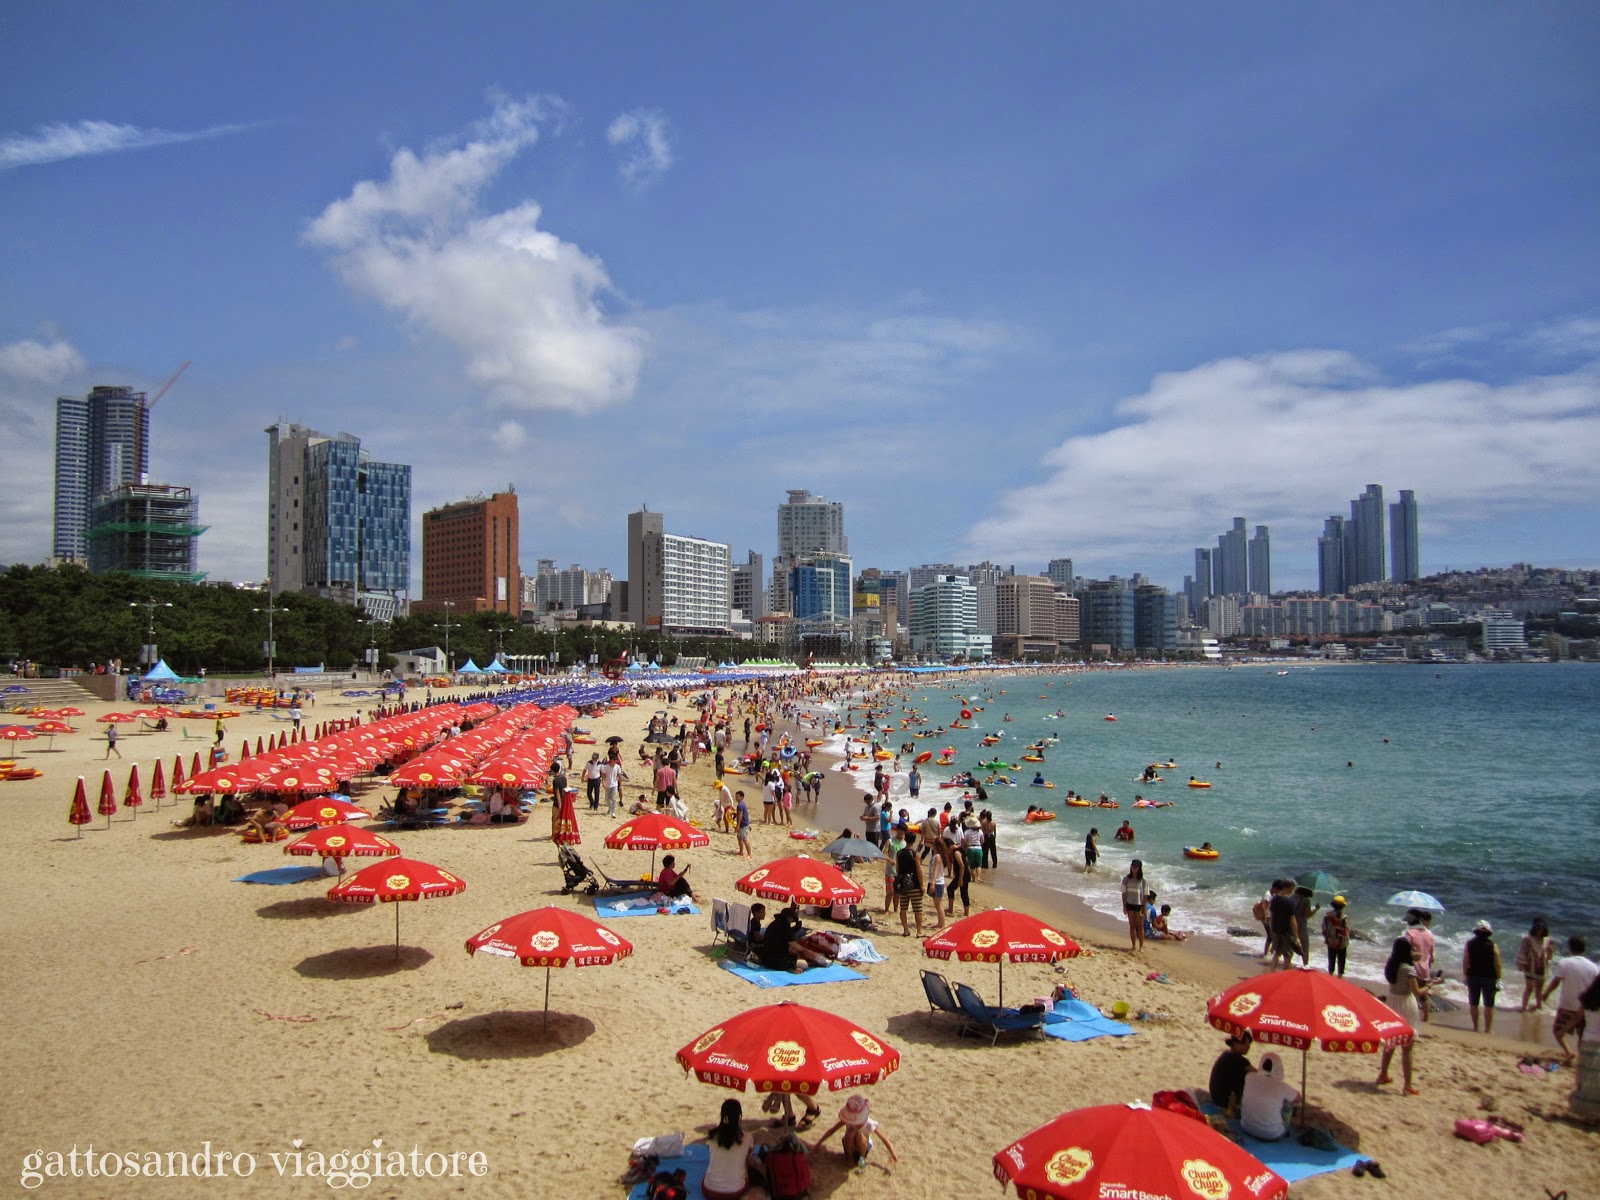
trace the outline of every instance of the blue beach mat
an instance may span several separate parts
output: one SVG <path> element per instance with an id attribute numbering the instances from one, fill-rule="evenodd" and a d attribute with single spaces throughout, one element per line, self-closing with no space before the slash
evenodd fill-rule
<path id="1" fill-rule="evenodd" d="M 287 866 L 259 871 L 237 877 L 232 881 L 256 884 L 279 885 L 299 883 L 315 879 L 328 879 L 321 866 Z"/>
<path id="2" fill-rule="evenodd" d="M 638 899 L 650 893 L 641 893 L 639 897 L 595 897 L 594 902 L 597 916 L 604 919 L 665 915 L 696 915 L 702 911 L 694 904 L 681 900 L 673 902 L 666 913 L 661 913 L 656 905 L 640 905 L 636 907 L 618 907 L 619 903 Z"/>
<path id="3" fill-rule="evenodd" d="M 799 974 L 784 970 L 774 970 L 749 966 L 724 960 L 718 965 L 738 977 L 763 988 L 777 988 L 789 986 L 867 979 L 866 975 L 837 964 L 821 967 L 812 967 Z"/>
<path id="4" fill-rule="evenodd" d="M 1334 1150 L 1322 1150 L 1299 1144 L 1299 1126 L 1292 1127 L 1289 1137 L 1276 1141 L 1263 1141 L 1246 1134 L 1237 1120 L 1229 1118 L 1228 1125 L 1232 1137 L 1252 1155 L 1291 1184 L 1305 1178 L 1320 1174 L 1348 1170 L 1365 1157 L 1341 1145 Z M 1207 1114 L 1220 1114 L 1220 1109 L 1213 1104 L 1202 1105 L 1202 1111 Z"/>
<path id="5" fill-rule="evenodd" d="M 1136 1031 L 1127 1024 L 1106 1018 L 1092 1005 L 1076 999 L 1058 1001 L 1052 1010 L 1046 1014 L 1043 1032 L 1047 1036 L 1071 1042 L 1079 1042 L 1105 1036 L 1121 1037 L 1133 1035 Z"/>
<path id="6" fill-rule="evenodd" d="M 670 1172 L 680 1169 L 685 1170 L 688 1200 L 705 1200 L 701 1185 L 709 1165 L 709 1146 L 702 1143 L 686 1145 L 683 1155 L 659 1159 L 657 1170 Z M 628 1200 L 646 1200 L 650 1182 L 646 1181 L 635 1185 L 628 1194 Z"/>

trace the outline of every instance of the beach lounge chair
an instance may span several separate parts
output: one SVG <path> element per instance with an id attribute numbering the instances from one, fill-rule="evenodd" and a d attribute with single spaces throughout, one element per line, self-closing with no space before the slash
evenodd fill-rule
<path id="1" fill-rule="evenodd" d="M 188 730 L 186 725 L 180 726 L 183 740 L 196 740 L 204 742 L 208 742 L 213 740 L 212 735 L 206 733 L 198 734 L 191 734 Z"/>
<path id="2" fill-rule="evenodd" d="M 614 894 L 649 892 L 653 890 L 653 882 L 640 879 L 616 879 L 607 875 L 596 859 L 592 867 L 602 881 L 601 890 Z"/>
<path id="3" fill-rule="evenodd" d="M 963 983 L 956 983 L 954 987 L 956 998 L 961 1010 L 968 1020 L 968 1027 L 991 1032 L 991 1045 L 996 1043 L 1001 1032 L 1020 1032 L 1036 1030 L 1043 1036 L 1044 1013 L 1023 1014 L 1018 1010 L 987 1006 L 970 986 Z"/>
<path id="4" fill-rule="evenodd" d="M 957 1031 L 958 1035 L 964 1031 L 968 1023 L 968 1018 L 952 991 L 948 980 L 940 973 L 922 969 L 920 973 L 926 997 L 930 1007 L 930 1020 L 934 1012 L 947 1012 L 957 1017 Z"/>

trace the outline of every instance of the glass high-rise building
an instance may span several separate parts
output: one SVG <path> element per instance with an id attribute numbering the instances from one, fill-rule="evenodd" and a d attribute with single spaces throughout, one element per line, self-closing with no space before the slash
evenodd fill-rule
<path id="1" fill-rule="evenodd" d="M 1257 525 L 1248 545 L 1249 592 L 1253 594 L 1271 595 L 1271 556 L 1269 528 L 1264 525 Z"/>
<path id="2" fill-rule="evenodd" d="M 88 556 L 87 532 L 95 502 L 125 485 L 144 483 L 149 469 L 149 415 L 146 393 L 124 386 L 97 386 L 85 397 L 59 397 L 57 401 L 55 461 L 55 506 L 52 554 L 59 559 L 86 563 Z"/>
<path id="3" fill-rule="evenodd" d="M 1346 526 L 1345 589 L 1366 583 L 1381 582 L 1386 578 L 1385 563 L 1385 508 L 1382 485 L 1369 483 L 1362 495 L 1352 500 L 1350 520 Z"/>
<path id="4" fill-rule="evenodd" d="M 1418 513 L 1413 490 L 1400 490 L 1400 500 L 1389 508 L 1390 523 L 1391 577 L 1395 582 L 1409 582 L 1421 578 L 1418 533 Z"/>
<path id="5" fill-rule="evenodd" d="M 1344 559 L 1347 540 L 1345 518 L 1335 515 L 1326 518 L 1323 534 L 1317 540 L 1318 576 L 1318 592 L 1324 596 L 1342 595 L 1345 590 L 1345 576 Z"/>
<path id="6" fill-rule="evenodd" d="M 1097 582 L 1077 593 L 1080 604 L 1080 642 L 1086 649 L 1096 645 L 1107 645 L 1113 652 L 1134 650 L 1135 646 L 1135 596 L 1131 590 L 1113 582 Z"/>
<path id="7" fill-rule="evenodd" d="M 1248 563 L 1248 541 L 1245 518 L 1235 517 L 1231 529 L 1219 535 L 1214 565 L 1213 592 L 1220 595 L 1238 595 L 1250 591 Z"/>
<path id="8" fill-rule="evenodd" d="M 275 591 L 300 591 L 360 606 L 380 621 L 406 613 L 409 603 L 411 467 L 372 460 L 355 436 L 343 433 L 332 437 L 298 425 L 282 423 L 269 427 L 268 567 L 270 588 Z"/>

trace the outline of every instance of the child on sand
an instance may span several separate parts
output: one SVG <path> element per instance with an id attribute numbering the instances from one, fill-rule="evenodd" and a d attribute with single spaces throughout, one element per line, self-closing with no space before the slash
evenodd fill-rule
<path id="1" fill-rule="evenodd" d="M 883 1140 L 893 1162 L 899 1161 L 891 1142 L 875 1120 L 871 1119 L 869 1103 L 866 1097 L 858 1093 L 851 1096 L 840 1111 L 839 1118 L 814 1144 L 813 1151 L 818 1152 L 833 1133 L 843 1128 L 842 1150 L 857 1172 L 865 1170 L 868 1155 L 873 1148 L 875 1135 Z"/>

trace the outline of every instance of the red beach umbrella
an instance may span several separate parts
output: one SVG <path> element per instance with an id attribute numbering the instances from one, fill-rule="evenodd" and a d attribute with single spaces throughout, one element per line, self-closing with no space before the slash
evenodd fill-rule
<path id="1" fill-rule="evenodd" d="M 259 757 L 263 752 L 263 743 L 262 738 L 259 734 L 256 743 L 255 752 Z"/>
<path id="2" fill-rule="evenodd" d="M 1288 1195 L 1288 1183 L 1247 1151 L 1193 1117 L 1140 1104 L 1096 1106 L 1068 1112 L 1026 1134 L 993 1156 L 994 1172 L 1002 1185 L 1013 1184 L 1019 1196 L 1037 1200 L 1100 1200 L 1104 1197 L 1192 1197 L 1196 1200 L 1221 1200 L 1231 1195 L 1254 1200 L 1280 1200 Z"/>
<path id="3" fill-rule="evenodd" d="M 171 786 L 174 793 L 181 791 L 185 778 L 181 755 L 175 755 L 172 772 L 172 781 Z"/>
<path id="4" fill-rule="evenodd" d="M 91 822 L 93 818 L 87 800 L 84 778 L 80 776 L 78 779 L 71 808 L 69 812 L 69 822 L 78 828 L 77 836 L 81 838 L 82 826 Z"/>
<path id="5" fill-rule="evenodd" d="M 283 847 L 286 854 L 333 858 L 340 861 L 349 856 L 378 857 L 398 856 L 401 852 L 398 845 L 377 833 L 358 826 L 346 824 L 337 824 L 319 827 Z"/>
<path id="6" fill-rule="evenodd" d="M 73 706 L 67 706 L 56 710 L 57 717 L 72 717 L 85 715 L 84 710 Z"/>
<path id="7" fill-rule="evenodd" d="M 322 796 L 303 801 L 287 811 L 281 822 L 289 829 L 296 830 L 340 824 L 358 818 L 370 818 L 372 814 L 354 803 L 329 796 Z"/>
<path id="8" fill-rule="evenodd" d="M 713 1027 L 677 1052 L 677 1062 L 701 1081 L 741 1091 L 796 1093 L 809 1096 L 879 1082 L 900 1066 L 900 1052 L 844 1017 L 789 1001 L 749 1010 Z"/>
<path id="9" fill-rule="evenodd" d="M 634 945 L 606 927 L 579 913 L 556 906 L 548 906 L 518 914 L 488 927 L 466 941 L 468 955 L 482 953 L 498 957 L 518 959 L 523 966 L 547 968 L 544 1011 L 546 1029 L 548 1025 L 549 969 L 611 964 L 632 954 Z"/>
<path id="10" fill-rule="evenodd" d="M 238 758 L 240 763 L 242 763 L 250 759 L 251 755 L 248 740 L 241 741 L 241 746 Z"/>
<path id="11" fill-rule="evenodd" d="M 772 861 L 737 880 L 734 885 L 738 890 L 764 898 L 806 905 L 830 905 L 836 902 L 855 902 L 864 898 L 864 888 L 832 864 L 800 855 Z"/>
<path id="12" fill-rule="evenodd" d="M 998 1004 L 1003 1005 L 1003 962 L 1051 962 L 1080 955 L 1081 947 L 1061 931 L 1026 913 L 997 908 L 961 919 L 923 942 L 925 955 L 932 958 L 999 963 L 1000 969 Z"/>
<path id="13" fill-rule="evenodd" d="M 116 812 L 118 807 L 109 770 L 105 770 L 103 777 L 97 810 L 100 815 L 106 816 L 109 828 L 111 816 Z"/>
<path id="14" fill-rule="evenodd" d="M 1248 1031 L 1258 1041 L 1302 1050 L 1302 1097 L 1306 1092 L 1307 1052 L 1314 1043 L 1334 1053 L 1373 1053 L 1410 1043 L 1416 1035 L 1413 1027 L 1386 1005 L 1352 982 L 1308 968 L 1295 968 L 1246 979 L 1207 1001 L 1207 1018 L 1215 1028 L 1233 1035 Z"/>
<path id="15" fill-rule="evenodd" d="M 37 735 L 29 727 L 18 725 L 11 725 L 0 729 L 0 738 L 14 743 L 27 740 L 36 740 Z"/>
<path id="16" fill-rule="evenodd" d="M 130 713 L 118 712 L 110 712 L 96 719 L 100 723 L 130 723 L 138 719 L 136 716 Z"/>
<path id="17" fill-rule="evenodd" d="M 465 890 L 467 882 L 440 868 L 416 859 L 397 857 L 375 863 L 356 872 L 330 888 L 327 894 L 330 900 L 348 903 L 394 903 L 449 896 Z M 399 911 L 396 907 L 395 957 L 399 958 Z"/>
<path id="18" fill-rule="evenodd" d="M 559 845 L 576 845 L 581 843 L 581 839 L 574 799 L 576 792 L 571 789 L 565 789 L 559 804 L 553 808 L 552 829 L 552 841 Z"/>
<path id="19" fill-rule="evenodd" d="M 140 788 L 138 765 L 136 763 L 131 766 L 123 797 L 123 806 L 133 810 L 135 819 L 137 815 L 137 811 L 143 804 L 143 799 Z"/>
<path id="20" fill-rule="evenodd" d="M 655 851 L 705 847 L 710 844 L 709 836 L 686 821 L 659 812 L 642 814 L 625 822 L 605 837 L 604 843 L 609 849 L 650 850 L 652 854 L 651 873 L 654 876 Z"/>
<path id="21" fill-rule="evenodd" d="M 159 758 L 154 765 L 150 793 L 151 798 L 157 802 L 157 807 L 160 808 L 160 801 L 166 797 L 167 793 L 162 764 Z"/>
<path id="22" fill-rule="evenodd" d="M 201 774 L 202 770 L 200 755 L 198 751 L 193 753 L 189 774 L 191 779 L 195 776 Z"/>
<path id="23" fill-rule="evenodd" d="M 71 734 L 77 732 L 74 728 L 62 721 L 53 717 L 37 723 L 31 727 L 34 734 L 46 736 L 49 740 L 46 750 L 53 750 L 53 737 L 60 734 Z"/>

